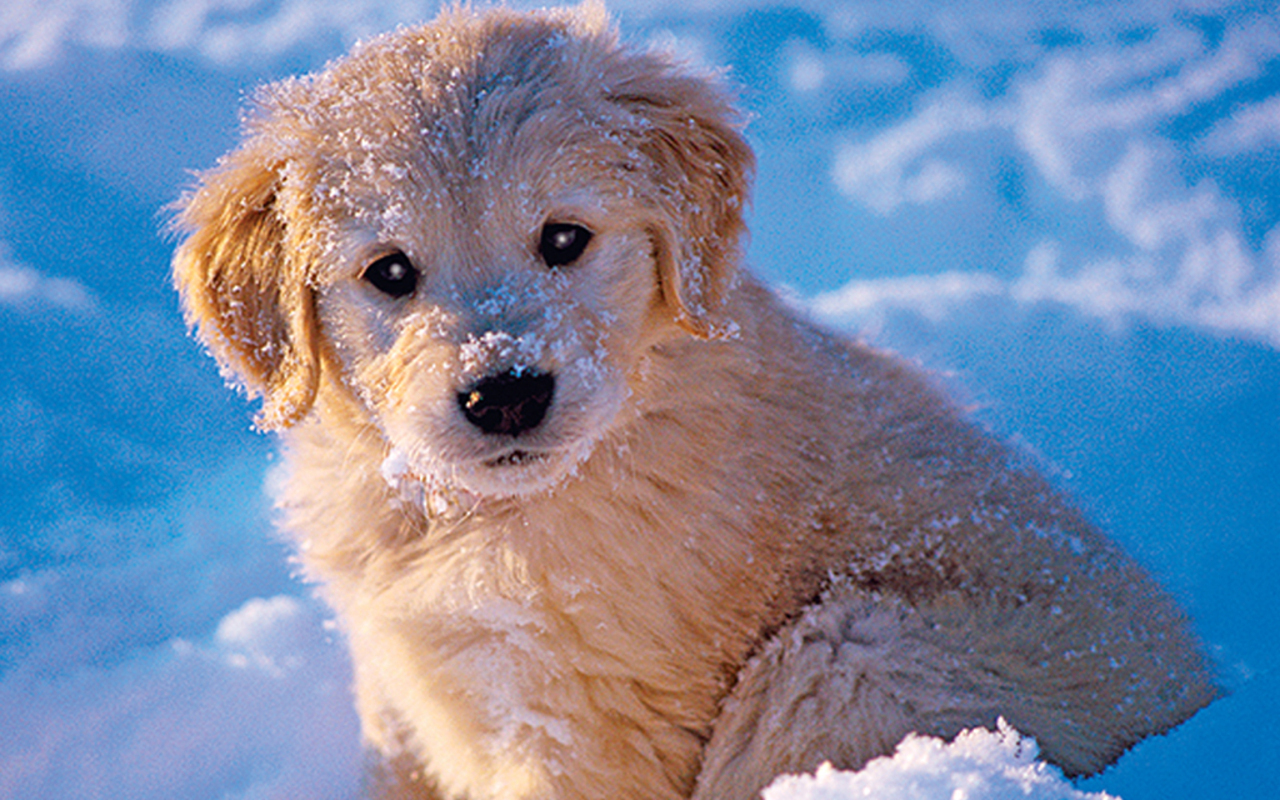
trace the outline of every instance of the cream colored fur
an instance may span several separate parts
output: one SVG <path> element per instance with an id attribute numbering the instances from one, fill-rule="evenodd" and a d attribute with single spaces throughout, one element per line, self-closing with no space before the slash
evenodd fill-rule
<path id="1" fill-rule="evenodd" d="M 1187 621 L 1154 584 L 1010 451 L 964 420 L 923 378 L 886 354 L 835 337 L 796 317 L 738 266 L 752 161 L 729 101 L 713 81 L 658 55 L 622 47 L 598 6 L 528 15 L 452 9 L 431 24 L 373 40 L 319 74 L 266 87 L 247 120 L 246 139 L 182 203 L 175 277 L 189 318 L 228 374 L 264 403 L 258 424 L 281 432 L 288 467 L 279 500 L 302 562 L 346 626 L 365 736 L 382 753 L 422 769 L 396 791 L 434 798 L 748 799 L 778 773 L 812 769 L 824 759 L 854 769 L 914 731 L 947 736 L 1006 717 L 1070 773 L 1096 772 L 1139 739 L 1179 723 L 1215 695 Z M 513 368 L 555 374 L 555 398 L 541 425 L 516 437 L 485 434 L 464 420 L 456 398 L 478 379 Z M 546 221 L 579 223 L 595 235 L 577 263 L 548 268 L 535 249 Z M 368 263 L 399 249 L 422 275 L 411 297 L 390 298 L 361 278 Z"/>

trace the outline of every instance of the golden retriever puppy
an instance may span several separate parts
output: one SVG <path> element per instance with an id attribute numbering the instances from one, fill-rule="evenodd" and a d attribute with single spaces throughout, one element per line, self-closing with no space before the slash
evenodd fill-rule
<path id="1" fill-rule="evenodd" d="M 622 46 L 599 6 L 542 12 L 447 10 L 434 23 L 372 40 L 318 74 L 265 87 L 247 118 L 245 139 L 182 200 L 175 277 L 189 319 L 228 375 L 263 402 L 258 425 L 281 432 L 288 470 L 277 497 L 302 562 L 342 621 L 352 654 L 363 733 L 375 748 L 421 772 L 411 792 L 435 798 L 749 799 L 779 773 L 810 770 L 824 761 L 854 769 L 914 731 L 946 737 L 1006 717 L 1070 774 L 1096 772 L 1141 738 L 1179 723 L 1216 694 L 1188 623 L 1164 594 L 1015 454 L 964 420 L 924 379 L 890 356 L 828 334 L 790 312 L 739 265 L 753 159 L 730 101 L 714 82 L 663 55 Z"/>

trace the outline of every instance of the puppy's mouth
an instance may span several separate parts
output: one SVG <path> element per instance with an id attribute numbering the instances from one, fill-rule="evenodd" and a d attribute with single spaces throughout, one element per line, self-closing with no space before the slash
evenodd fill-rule
<path id="1" fill-rule="evenodd" d="M 487 468 L 499 469 L 524 466 L 545 461 L 547 457 L 547 453 L 534 452 L 517 449 L 503 454 L 495 458 L 489 459 L 482 462 Z"/>

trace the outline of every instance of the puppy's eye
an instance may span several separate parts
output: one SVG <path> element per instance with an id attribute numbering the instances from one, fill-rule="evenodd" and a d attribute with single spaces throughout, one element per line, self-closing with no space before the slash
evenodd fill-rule
<path id="1" fill-rule="evenodd" d="M 404 253 L 397 251 L 383 256 L 371 263 L 365 270 L 362 277 L 380 291 L 394 298 L 404 297 L 415 292 L 419 274 Z"/>
<path id="2" fill-rule="evenodd" d="M 594 234 L 580 225 L 565 223 L 548 223 L 542 230 L 538 250 L 540 255 L 546 264 L 553 267 L 571 264 L 581 256 Z"/>

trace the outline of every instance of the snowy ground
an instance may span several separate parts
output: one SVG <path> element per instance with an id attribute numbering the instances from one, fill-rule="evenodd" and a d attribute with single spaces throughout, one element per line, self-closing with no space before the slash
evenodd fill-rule
<path id="1" fill-rule="evenodd" d="M 1280 579 L 1280 216 L 1280 17 L 1266 3 L 1171 0 L 1091 3 L 946 0 L 919 3 L 629 0 L 611 4 L 629 37 L 730 68 L 754 117 L 748 133 L 761 158 L 750 257 L 758 272 L 827 322 L 909 354 L 942 375 L 982 421 L 1027 449 L 1190 608 L 1233 693 L 1170 735 L 1143 743 L 1111 770 L 1075 788 L 1128 798 L 1273 797 L 1280 744 Z M 272 536 L 263 486 L 272 443 L 247 431 L 252 410 L 222 387 L 212 364 L 185 335 L 168 282 L 162 207 L 236 139 L 236 112 L 245 91 L 264 80 L 318 67 L 362 36 L 433 15 L 435 4 L 398 0 L 8 0 L 0 14 L 0 491 L 0 798 L 350 798 L 358 795 L 361 757 L 343 649 Z M 904 765 L 951 764 L 984 752 L 1001 776 L 1027 767 L 1005 739 L 976 737 L 965 752 L 919 742 L 874 784 L 882 793 Z M 823 775 L 786 796 L 825 798 L 822 781 L 873 779 Z M 1069 797 L 1070 788 L 1050 773 L 1043 797 Z"/>

